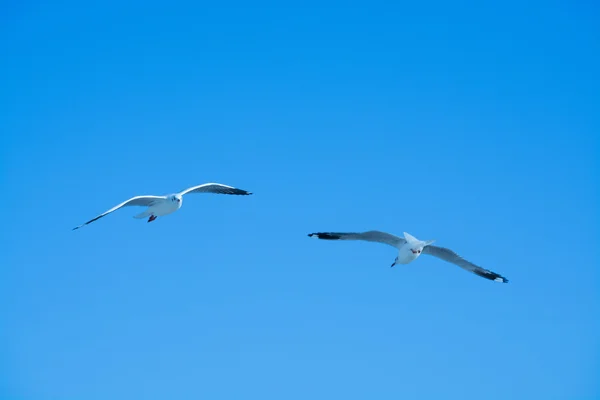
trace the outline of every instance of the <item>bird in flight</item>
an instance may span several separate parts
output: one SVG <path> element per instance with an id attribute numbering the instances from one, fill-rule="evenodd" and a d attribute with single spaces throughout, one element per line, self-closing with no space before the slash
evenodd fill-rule
<path id="1" fill-rule="evenodd" d="M 395 247 L 399 252 L 391 268 L 398 264 L 407 264 L 415 260 L 422 254 L 426 254 L 431 255 L 456 265 L 481 277 L 498 282 L 507 283 L 507 279 L 496 273 L 485 269 L 474 264 L 466 260 L 450 249 L 431 245 L 435 240 L 422 241 L 405 232 L 403 238 L 384 232 L 374 230 L 360 233 L 348 233 L 326 232 L 311 233 L 307 236 L 328 240 L 359 240 L 383 243 Z"/>
<path id="2" fill-rule="evenodd" d="M 119 204 L 105 212 L 79 226 L 72 229 L 74 230 L 78 229 L 107 215 L 123 207 L 132 206 L 142 206 L 148 208 L 141 213 L 134 216 L 134 218 L 141 219 L 148 217 L 148 222 L 152 222 L 160 216 L 164 216 L 172 213 L 181 208 L 183 200 L 183 195 L 190 193 L 211 193 L 235 195 L 251 195 L 252 193 L 247 191 L 222 184 L 216 183 L 207 183 L 189 188 L 178 193 L 161 196 L 149 195 L 135 196 Z"/>

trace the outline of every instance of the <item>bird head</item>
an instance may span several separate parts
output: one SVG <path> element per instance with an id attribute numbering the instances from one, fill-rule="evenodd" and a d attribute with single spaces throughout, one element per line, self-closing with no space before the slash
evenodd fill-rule
<path id="1" fill-rule="evenodd" d="M 182 196 L 178 194 L 174 194 L 173 196 L 172 194 L 170 198 L 172 202 L 180 204 L 182 203 Z"/>

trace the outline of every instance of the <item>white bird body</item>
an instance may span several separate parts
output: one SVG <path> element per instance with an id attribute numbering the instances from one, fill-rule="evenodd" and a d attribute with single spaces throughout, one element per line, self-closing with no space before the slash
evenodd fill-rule
<path id="1" fill-rule="evenodd" d="M 468 261 L 451 250 L 446 248 L 431 245 L 435 240 L 422 241 L 405 232 L 403 238 L 384 232 L 378 231 L 369 231 L 358 233 L 322 232 L 312 233 L 307 236 L 319 238 L 320 239 L 333 240 L 360 240 L 383 243 L 395 247 L 398 251 L 398 255 L 391 266 L 398 264 L 409 264 L 418 258 L 422 254 L 426 254 L 431 255 L 456 265 L 481 277 L 498 282 L 506 283 L 508 280 L 497 273 L 487 270 Z"/>
<path id="2" fill-rule="evenodd" d="M 400 264 L 408 264 L 413 261 L 417 259 L 420 255 L 420 253 L 414 253 L 411 248 L 411 247 L 412 246 L 407 243 L 400 247 L 398 255 L 396 259 L 395 263 Z"/>
<path id="3" fill-rule="evenodd" d="M 183 202 L 183 195 L 190 193 L 213 193 L 235 195 L 249 195 L 253 193 L 244 190 L 217 183 L 207 183 L 186 189 L 178 193 L 164 196 L 156 196 L 152 195 L 136 196 L 114 207 L 100 215 L 73 229 L 74 230 L 78 229 L 107 215 L 123 207 L 130 206 L 144 206 L 148 208 L 141 213 L 133 217 L 139 219 L 149 217 L 148 222 L 154 221 L 157 217 L 171 214 L 180 209 Z"/>
<path id="4" fill-rule="evenodd" d="M 405 239 L 404 243 L 400 244 L 399 249 L 399 253 L 396 259 L 394 264 L 408 264 L 417 259 L 421 255 L 424 248 L 434 242 L 433 240 L 427 241 L 422 241 L 407 233 L 403 232 Z"/>
<path id="5" fill-rule="evenodd" d="M 183 198 L 180 195 L 178 199 L 176 196 L 178 195 L 170 195 L 166 197 L 168 201 L 161 201 L 149 206 L 147 210 L 133 217 L 140 219 L 149 216 L 153 215 L 157 217 L 167 215 L 173 213 L 182 207 Z"/>
<path id="6" fill-rule="evenodd" d="M 172 213 L 180 209 L 182 205 L 182 201 L 178 202 L 172 203 L 167 202 L 165 203 L 161 203 L 150 207 L 150 210 L 153 215 L 160 216 L 164 216 Z"/>

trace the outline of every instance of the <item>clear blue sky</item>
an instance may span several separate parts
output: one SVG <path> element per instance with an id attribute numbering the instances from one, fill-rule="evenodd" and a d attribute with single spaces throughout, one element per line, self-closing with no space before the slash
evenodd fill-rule
<path id="1" fill-rule="evenodd" d="M 600 344 L 598 176 L 600 117 L 600 48 L 599 7 L 591 2 L 504 2 L 491 5 L 456 2 L 296 2 L 292 4 L 257 2 L 151 2 L 4 2 L 0 16 L 0 196 L 4 212 L 0 218 L 0 396 L 1 400 L 210 399 L 597 399 L 600 395 Z M 371 228 L 433 240 L 510 279 L 508 285 L 492 282 L 425 255 L 409 266 L 389 267 L 396 254 L 393 248 L 372 243 L 313 241 L 305 235 L 317 231 L 363 231 Z M 252 191 L 254 196 L 189 195 L 180 211 L 149 224 L 132 218 L 140 209 L 123 209 L 74 233 L 72 228 L 135 194 L 167 194 L 203 182 L 221 182 Z"/>

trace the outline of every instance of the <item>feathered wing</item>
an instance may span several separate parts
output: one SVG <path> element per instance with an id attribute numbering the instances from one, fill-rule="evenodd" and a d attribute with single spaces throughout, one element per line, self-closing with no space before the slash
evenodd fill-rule
<path id="1" fill-rule="evenodd" d="M 216 183 L 207 183 L 200 185 L 196 186 L 183 190 L 178 194 L 183 195 L 190 193 L 215 193 L 219 194 L 240 195 L 249 195 L 253 193 L 227 185 Z"/>
<path id="2" fill-rule="evenodd" d="M 156 196 L 147 195 L 143 196 L 136 196 L 123 202 L 90 220 L 81 225 L 72 229 L 74 230 L 78 229 L 107 215 L 123 207 L 130 206 L 151 206 L 162 200 L 164 201 L 167 198 L 164 196 Z"/>
<path id="3" fill-rule="evenodd" d="M 431 255 L 439 258 L 443 260 L 454 264 L 481 277 L 491 280 L 499 282 L 507 283 L 509 280 L 496 273 L 483 268 L 472 263 L 466 260 L 453 251 L 447 248 L 436 246 L 430 246 L 432 245 L 423 247 L 422 253 Z"/>
<path id="4" fill-rule="evenodd" d="M 382 243 L 398 248 L 402 246 L 407 240 L 385 232 L 373 230 L 374 231 L 370 231 L 359 233 L 351 233 L 329 232 L 323 232 L 311 233 L 307 236 L 316 237 L 319 239 L 332 240 L 359 240 Z"/>

